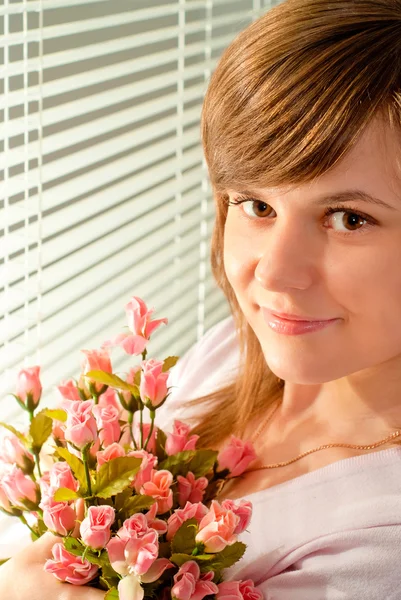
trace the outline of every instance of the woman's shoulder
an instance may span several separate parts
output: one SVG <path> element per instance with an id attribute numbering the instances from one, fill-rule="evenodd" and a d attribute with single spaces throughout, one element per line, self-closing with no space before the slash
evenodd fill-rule
<path id="1" fill-rule="evenodd" d="M 157 414 L 157 422 L 164 428 L 175 418 L 183 418 L 195 416 L 197 410 L 189 400 L 211 393 L 235 380 L 240 357 L 234 319 L 230 316 L 215 324 L 181 357 L 171 371 L 168 383 L 171 391 L 170 395 L 165 404 Z M 201 406 L 198 410 L 205 410 Z"/>

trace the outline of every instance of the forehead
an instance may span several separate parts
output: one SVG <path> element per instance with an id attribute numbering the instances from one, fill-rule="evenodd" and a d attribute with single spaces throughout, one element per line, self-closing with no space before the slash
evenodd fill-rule
<path id="1" fill-rule="evenodd" d="M 401 130 L 393 128 L 382 117 L 375 117 L 355 142 L 351 150 L 338 161 L 329 171 L 309 182 L 285 186 L 252 188 L 248 190 L 264 198 L 294 198 L 298 195 L 305 202 L 305 194 L 310 198 L 323 194 L 327 195 L 349 189 L 359 189 L 379 198 L 384 195 L 387 199 L 396 203 L 401 201 Z M 231 195 L 234 190 L 228 190 Z M 235 190 L 236 193 L 243 190 Z"/>

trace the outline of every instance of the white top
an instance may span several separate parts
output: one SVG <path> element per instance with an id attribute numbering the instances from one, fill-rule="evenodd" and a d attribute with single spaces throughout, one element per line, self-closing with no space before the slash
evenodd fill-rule
<path id="1" fill-rule="evenodd" d="M 341 460 L 304 475 L 247 496 L 253 505 L 253 516 L 248 531 L 242 534 L 241 540 L 247 544 L 245 556 L 227 573 L 231 579 L 254 579 L 267 600 L 401 600 L 401 446 Z M 165 404 L 159 417 L 159 423 L 168 429 L 173 418 L 184 419 L 194 412 L 186 401 L 215 389 L 230 380 L 238 362 L 239 354 L 233 322 L 230 316 L 209 330 L 203 338 L 189 350 L 172 371 L 171 382 L 179 386 Z"/>

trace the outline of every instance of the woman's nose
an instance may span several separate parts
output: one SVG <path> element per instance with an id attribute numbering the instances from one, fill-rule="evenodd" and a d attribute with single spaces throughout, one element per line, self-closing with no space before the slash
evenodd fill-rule
<path id="1" fill-rule="evenodd" d="M 308 289 L 313 283 L 317 267 L 317 249 L 312 247 L 312 241 L 306 231 L 289 225 L 281 227 L 277 226 L 268 232 L 260 251 L 255 269 L 255 277 L 262 287 L 269 290 L 279 292 L 291 289 L 304 290 Z"/>

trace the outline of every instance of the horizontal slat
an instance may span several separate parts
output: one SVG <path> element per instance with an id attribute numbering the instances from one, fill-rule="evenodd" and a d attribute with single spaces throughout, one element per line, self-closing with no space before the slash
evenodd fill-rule
<path id="1" fill-rule="evenodd" d="M 97 58 L 114 53 L 130 50 L 150 44 L 163 42 L 177 39 L 180 33 L 184 35 L 199 34 L 205 30 L 205 23 L 192 22 L 181 28 L 177 25 L 162 28 L 152 31 L 100 42 L 85 46 L 84 60 Z M 20 75 L 27 72 L 33 72 L 78 63 L 83 60 L 81 48 L 46 54 L 40 60 L 34 59 L 16 61 L 8 64 L 0 70 L 2 76 L 11 76 Z M 241 24 L 241 17 L 234 15 L 225 15 L 215 18 L 210 21 L 211 26 L 216 28 L 236 23 Z"/>
<path id="2" fill-rule="evenodd" d="M 162 206 L 170 198 L 174 198 L 175 185 L 173 179 L 155 188 L 130 199 L 123 210 L 118 206 L 112 207 L 106 214 L 97 216 L 92 228 L 88 232 L 88 224 L 84 222 L 71 231 L 66 229 L 62 236 L 57 236 L 42 245 L 42 269 L 40 273 L 40 287 L 34 272 L 30 278 L 30 284 L 31 292 L 29 297 L 40 289 L 43 295 L 49 290 L 60 285 L 62 281 L 71 279 L 80 270 L 84 271 L 99 261 L 104 260 L 109 254 L 117 252 L 127 244 L 132 244 L 135 236 L 141 238 L 146 233 L 150 234 L 153 229 L 158 229 L 159 225 L 167 222 L 171 215 L 175 215 L 174 204 Z M 13 288 L 14 292 L 12 297 L 7 294 L 7 306 L 5 302 L 4 291 L 1 295 L 3 302 L 3 312 L 13 310 L 21 305 L 21 299 L 29 292 L 23 280 Z M 184 216 L 180 225 L 182 234 L 184 234 L 188 219 Z M 156 222 L 152 213 L 156 208 L 158 217 Z M 183 187 L 188 185 L 188 179 L 183 179 Z M 148 212 L 143 214 L 143 206 L 148 206 Z M 141 222 L 140 227 L 134 225 L 138 222 Z M 163 210 L 165 215 L 163 219 Z"/>
<path id="3" fill-rule="evenodd" d="M 0 109 L 20 105 L 24 102 L 26 96 L 29 101 L 38 100 L 41 96 L 45 99 L 55 97 L 95 85 L 108 83 L 109 87 L 112 80 L 142 72 L 178 60 L 182 53 L 177 47 L 160 51 L 150 52 L 145 56 L 121 62 L 117 62 L 111 66 L 108 64 L 103 66 L 100 60 L 96 68 L 59 79 L 43 82 L 40 90 L 33 85 L 25 91 L 19 90 L 4 94 L 0 99 Z M 203 41 L 185 46 L 182 56 L 186 59 L 196 56 L 206 49 Z"/>
<path id="4" fill-rule="evenodd" d="M 152 156 L 148 153 L 141 153 L 134 164 L 138 172 L 135 177 L 131 177 L 132 185 L 132 196 L 137 191 L 149 188 L 149 175 L 151 175 L 152 183 L 165 179 L 167 175 L 174 176 L 177 168 L 176 158 L 172 156 L 171 139 L 152 145 Z M 44 239 L 48 236 L 54 236 L 57 231 L 62 231 L 71 226 L 82 222 L 82 217 L 77 211 L 77 205 L 66 202 L 63 206 L 63 215 L 67 215 L 64 220 L 55 210 L 43 219 L 41 227 Z M 184 154 L 181 165 L 183 170 L 191 168 L 198 164 L 200 169 L 202 161 L 202 153 L 199 146 L 195 146 Z M 104 180 L 105 184 L 118 180 L 117 174 L 119 169 L 128 169 L 127 174 L 132 173 L 132 156 L 119 161 L 114 167 L 112 162 L 104 171 L 109 171 L 109 180 Z M 21 243 L 21 251 L 25 246 L 24 234 L 32 238 L 37 230 L 37 223 L 32 224 L 24 227 L 23 233 L 9 234 L 10 238 Z M 98 222 L 94 228 L 90 222 L 84 222 L 85 230 L 83 239 L 87 238 L 92 229 L 94 234 L 100 235 L 101 231 L 97 230 Z M 2 252 L 0 251 L 0 257 L 4 257 L 4 252 L 9 249 L 4 246 Z M 92 206 L 84 201 L 83 208 Z M 71 214 L 71 218 L 68 218 L 68 210 Z M 98 189 L 102 184 L 98 182 Z M 89 178 L 88 174 L 82 177 Z M 103 200 L 106 195 L 102 194 Z M 73 184 L 77 180 L 72 180 Z M 104 178 L 104 172 L 101 177 Z"/>
<path id="5" fill-rule="evenodd" d="M 56 282 L 61 278 L 70 277 L 69 272 L 61 272 L 58 263 L 64 256 L 68 256 L 84 245 L 86 250 L 82 262 L 85 267 L 85 260 L 90 264 L 96 262 L 96 258 L 105 254 L 110 247 L 110 252 L 115 251 L 129 233 L 134 219 L 140 216 L 143 206 L 155 205 L 156 199 L 161 202 L 174 197 L 175 193 L 183 192 L 187 189 L 200 185 L 204 176 L 203 169 L 194 169 L 182 176 L 181 187 L 177 187 L 173 178 L 165 182 L 165 176 L 169 169 L 167 165 L 166 173 L 161 168 L 159 178 L 161 183 L 157 185 L 157 173 L 153 174 L 152 187 L 149 191 L 149 179 L 146 173 L 140 183 L 135 177 L 135 186 L 130 178 L 95 194 L 89 200 L 95 207 L 103 205 L 108 208 L 110 196 L 114 198 L 117 206 L 125 199 L 124 209 L 118 218 L 118 207 L 115 208 L 116 219 L 109 216 L 104 222 L 104 229 L 101 225 L 102 221 L 95 223 L 91 235 L 88 229 L 88 223 L 84 223 L 74 231 L 75 235 L 71 237 L 68 225 L 59 241 L 56 237 L 44 242 L 46 256 L 41 257 L 43 272 L 51 281 Z M 8 281 L 12 284 L 20 279 L 26 265 L 30 274 L 34 273 L 40 257 L 30 250 L 28 257 L 32 260 L 27 266 L 25 256 L 15 258 L 11 262 L 7 274 L 4 267 L 0 271 L 0 281 Z M 107 250 L 104 246 L 102 238 L 107 235 Z M 171 161 L 171 173 L 175 164 Z M 128 215 L 128 206 L 132 207 Z"/>

